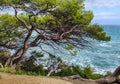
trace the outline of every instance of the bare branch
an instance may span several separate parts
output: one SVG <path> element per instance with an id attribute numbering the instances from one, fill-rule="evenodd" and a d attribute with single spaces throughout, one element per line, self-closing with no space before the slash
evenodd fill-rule
<path id="1" fill-rule="evenodd" d="M 54 72 L 56 71 L 59 66 L 61 62 L 60 60 L 55 66 L 54 69 L 50 70 L 50 72 L 46 75 L 49 76 Z"/>
<path id="2" fill-rule="evenodd" d="M 0 64 L 0 68 L 3 68 L 3 66 L 1 62 Z"/>
<path id="3" fill-rule="evenodd" d="M 61 33 L 60 40 L 62 40 L 62 37 L 66 34 L 68 34 L 72 32 L 78 25 L 77 25 L 73 27 L 68 31 L 67 31 L 62 34 Z"/>
<path id="4" fill-rule="evenodd" d="M 18 13 L 15 7 L 13 7 L 15 11 L 15 16 L 25 27 L 28 31 L 30 30 L 26 22 L 18 17 Z"/>

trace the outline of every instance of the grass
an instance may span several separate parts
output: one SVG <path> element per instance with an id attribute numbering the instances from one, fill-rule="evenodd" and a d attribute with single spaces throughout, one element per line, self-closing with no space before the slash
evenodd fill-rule
<path id="1" fill-rule="evenodd" d="M 52 77 L 61 76 L 61 77 L 74 75 L 77 74 L 78 74 L 82 77 L 88 79 L 94 79 L 95 80 L 96 79 L 103 78 L 103 77 L 111 75 L 111 73 L 109 72 L 105 74 L 107 75 L 103 75 L 94 73 L 94 69 L 88 66 L 83 69 L 82 69 L 77 66 L 76 67 L 75 66 L 72 70 L 71 67 L 67 68 L 60 72 L 56 74 L 52 75 Z M 13 74 L 25 75 L 36 76 L 46 76 L 44 75 L 43 75 L 42 71 L 41 73 L 39 72 L 40 73 L 36 72 L 24 71 L 20 69 L 16 70 L 9 67 L 4 67 L 6 68 L 1 68 L 0 71 L 1 72 Z"/>
<path id="2" fill-rule="evenodd" d="M 0 74 L 0 79 L 2 79 L 2 76 Z"/>
<path id="3" fill-rule="evenodd" d="M 40 75 L 40 74 L 33 72 L 26 72 L 20 69 L 17 70 L 7 67 L 3 68 L 1 68 L 0 71 L 1 72 L 13 74 L 23 75 L 27 75 L 36 76 Z"/>

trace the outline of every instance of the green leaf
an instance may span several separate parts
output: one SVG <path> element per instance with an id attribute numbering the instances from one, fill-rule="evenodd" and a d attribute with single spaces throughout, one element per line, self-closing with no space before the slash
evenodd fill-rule
<path id="1" fill-rule="evenodd" d="M 69 45 L 65 47 L 67 50 L 73 50 L 75 47 L 73 45 Z"/>

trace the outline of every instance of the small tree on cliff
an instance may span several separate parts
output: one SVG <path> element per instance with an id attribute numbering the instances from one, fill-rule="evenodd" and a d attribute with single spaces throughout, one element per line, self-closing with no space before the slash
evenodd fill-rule
<path id="1" fill-rule="evenodd" d="M 0 0 L 0 4 L 1 10 L 4 10 L 5 8 L 10 9 L 14 9 L 14 11 L 11 10 L 10 12 L 14 12 L 14 15 L 6 14 L 4 14 L 0 15 L 0 47 L 4 48 L 5 49 L 12 49 L 16 52 L 6 61 L 5 66 L 15 66 L 13 67 L 19 66 L 19 65 L 26 55 L 27 52 L 29 48 L 39 46 L 43 44 L 45 44 L 49 46 L 53 46 L 55 42 L 57 44 L 58 44 L 62 46 L 71 45 L 79 48 L 81 46 L 85 46 L 87 42 L 84 38 L 84 37 L 88 37 L 93 38 L 98 40 L 102 40 L 106 41 L 110 40 L 110 37 L 106 36 L 106 34 L 102 28 L 103 27 L 101 27 L 97 25 L 91 25 L 91 21 L 94 17 L 92 12 L 90 11 L 85 10 L 84 3 L 83 5 L 84 0 Z M 24 13 L 19 13 L 19 11 L 21 11 Z M 52 45 L 49 43 L 53 43 Z"/>

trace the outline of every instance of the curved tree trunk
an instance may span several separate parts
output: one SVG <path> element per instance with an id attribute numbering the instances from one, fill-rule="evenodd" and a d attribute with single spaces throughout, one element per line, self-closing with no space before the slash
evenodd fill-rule
<path id="1" fill-rule="evenodd" d="M 7 66 L 14 68 L 15 68 L 20 64 L 21 60 L 25 57 L 27 50 L 27 48 L 23 49 L 22 48 L 18 50 L 17 51 L 14 55 L 9 58 L 8 59 L 5 64 L 4 66 L 6 67 Z"/>
<path id="2" fill-rule="evenodd" d="M 120 66 L 117 68 L 116 69 L 111 76 L 103 78 L 97 80 L 95 81 L 99 84 L 111 84 L 115 83 L 120 84 L 120 80 L 118 76 L 120 75 Z"/>
<path id="3" fill-rule="evenodd" d="M 11 66 L 12 65 L 14 60 L 20 57 L 18 54 L 20 53 L 23 48 L 21 48 L 17 50 L 15 54 L 14 52 L 14 55 L 13 55 L 9 58 L 8 59 L 5 63 L 4 66 L 6 67 L 7 66 Z"/>
<path id="4" fill-rule="evenodd" d="M 75 80 L 76 78 L 79 82 L 79 80 L 83 82 L 83 83 L 87 82 L 90 82 L 90 84 L 93 84 L 91 83 L 96 84 L 120 84 L 120 77 L 119 79 L 120 71 L 120 66 L 117 68 L 116 69 L 111 76 L 110 76 L 103 78 L 95 80 L 87 79 L 82 78 L 79 76 L 74 75 L 72 76 L 63 77 L 62 79 L 67 80 L 67 81 L 72 79 L 73 80 L 77 81 Z M 89 83 L 87 83 L 87 84 L 88 84 Z"/>
<path id="5" fill-rule="evenodd" d="M 29 47 L 27 43 L 30 38 L 30 37 L 32 34 L 33 29 L 31 29 L 26 37 L 24 41 L 23 47 L 22 47 L 16 51 L 17 52 L 6 61 L 5 66 L 15 67 L 16 69 L 16 65 L 17 67 L 23 58 L 24 58 Z"/>
<path id="6" fill-rule="evenodd" d="M 0 64 L 0 68 L 3 68 L 3 66 L 1 62 Z"/>
<path id="7" fill-rule="evenodd" d="M 116 69 L 112 75 L 114 77 L 118 77 L 120 74 L 120 66 L 117 68 Z"/>

